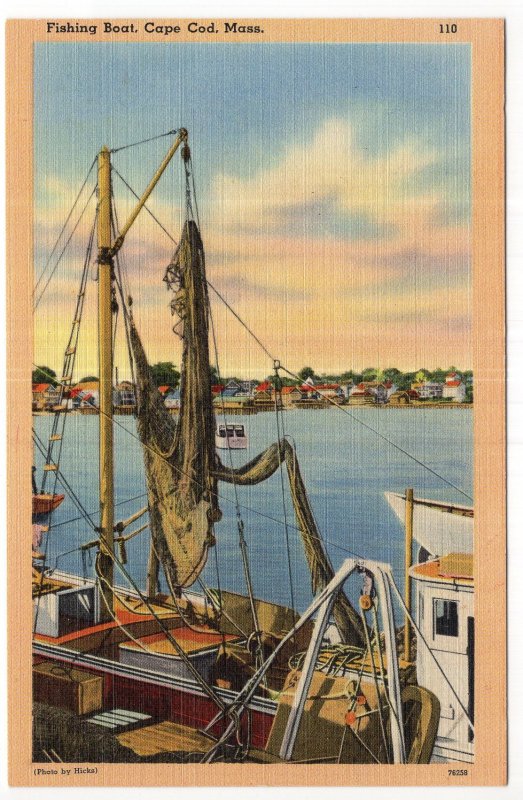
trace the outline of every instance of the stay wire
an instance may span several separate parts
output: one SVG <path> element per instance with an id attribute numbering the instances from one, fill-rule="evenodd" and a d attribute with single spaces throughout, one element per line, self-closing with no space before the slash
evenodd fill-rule
<path id="1" fill-rule="evenodd" d="M 247 587 L 254 627 L 254 631 L 258 645 L 257 650 L 261 660 L 262 647 L 260 627 L 254 598 L 250 567 L 244 531 L 244 524 L 240 508 L 238 490 L 234 474 L 234 468 L 231 449 L 229 445 L 227 433 L 227 418 L 222 394 L 222 414 L 224 421 L 227 446 L 231 471 L 233 479 L 234 501 L 236 513 L 236 518 L 239 540 L 239 544 L 244 570 L 244 575 Z M 221 380 L 218 355 L 217 341 L 212 311 L 209 303 L 209 316 L 212 335 L 218 380 L 221 386 Z M 217 555 L 215 552 L 216 560 L 216 564 L 218 564 Z"/>
<path id="2" fill-rule="evenodd" d="M 97 208 L 89 236 L 84 261 L 80 283 L 80 287 L 76 303 L 71 330 L 64 355 L 62 375 L 72 379 L 76 362 L 76 354 L 79 337 L 85 299 L 85 293 L 89 269 L 91 261 L 94 237 L 98 213 Z M 55 437 L 61 424 L 60 436 L 58 450 L 58 457 L 53 461 L 59 468 L 63 446 L 66 427 L 67 413 L 63 413 L 63 420 L 61 420 L 61 412 L 54 415 L 54 417 L 45 460 L 46 465 L 51 463 L 54 451 Z M 66 384 L 61 382 L 58 406 L 62 406 L 67 388 Z M 41 494 L 45 489 L 47 472 L 44 471 L 41 486 Z M 55 472 L 53 494 L 56 493 L 57 474 Z M 47 518 L 50 520 L 50 511 Z"/>
<path id="3" fill-rule="evenodd" d="M 80 515 L 55 524 L 51 524 L 49 527 L 50 530 L 72 523 L 84 518 L 83 515 Z M 115 508 L 119 506 L 124 505 L 128 503 L 133 502 L 138 499 L 142 499 L 147 497 L 147 493 L 142 493 L 141 495 L 137 495 L 133 497 L 119 502 L 114 504 Z M 90 515 L 95 515 L 99 513 L 99 509 L 90 512 L 86 512 Z"/>
<path id="4" fill-rule="evenodd" d="M 44 286 L 34 304 L 34 311 L 36 311 L 52 279 L 69 244 L 81 221 L 86 210 L 97 190 L 97 186 L 95 186 L 92 191 L 76 223 L 63 248 Z"/>
<path id="5" fill-rule="evenodd" d="M 158 456 L 168 464 L 171 469 L 175 469 L 179 474 L 184 476 L 195 482 L 194 477 L 185 472 L 178 467 L 173 466 L 168 460 L 163 453 L 153 448 L 149 445 L 143 444 L 137 435 L 123 425 L 113 417 L 113 424 L 121 428 L 125 433 L 133 438 L 154 454 Z M 333 542 L 329 540 L 324 540 L 320 537 L 313 537 L 332 547 L 357 558 L 361 560 L 365 560 L 365 556 Z M 277 518 L 241 503 L 239 503 L 240 508 L 248 511 L 256 515 L 276 523 L 283 526 L 283 520 Z M 214 490 L 209 490 L 215 497 L 227 504 L 234 504 L 234 501 Z M 288 523 L 288 527 L 296 531 L 301 534 L 301 530 L 298 526 Z"/>
<path id="6" fill-rule="evenodd" d="M 59 481 L 69 495 L 88 524 L 96 531 L 96 527 L 88 512 L 86 510 L 60 469 L 57 469 L 57 474 L 59 477 Z M 33 439 L 40 453 L 45 456 L 46 450 L 43 442 L 35 430 L 33 428 Z"/>
<path id="7" fill-rule="evenodd" d="M 144 144 L 153 141 L 157 140 L 161 138 L 177 134 L 180 129 L 174 129 L 162 134 L 151 137 L 132 143 L 117 148 L 113 148 L 109 151 L 113 154 L 117 153 L 124 150 Z"/>
<path id="8" fill-rule="evenodd" d="M 465 491 L 444 477 L 408 451 L 362 420 L 327 396 L 324 398 L 335 407 L 359 424 L 371 431 L 377 436 L 391 446 L 403 454 L 446 484 L 468 499 L 473 502 L 473 498 Z M 282 364 L 281 368 L 290 376 L 300 381 L 300 377 L 286 368 Z"/>
<path id="9" fill-rule="evenodd" d="M 162 230 L 174 244 L 176 247 L 178 243 L 176 240 L 163 224 L 159 220 L 145 203 L 143 207 L 147 212 L 159 226 Z M 141 200 L 140 195 L 139 196 L 113 165 L 112 170 L 120 179 L 137 200 Z"/>
<path id="10" fill-rule="evenodd" d="M 97 159 L 97 156 L 93 160 L 82 185 L 72 206 L 65 221 L 42 271 L 34 287 L 34 292 L 35 294 L 41 281 L 50 264 L 52 258 L 64 233 L 82 193 L 87 183 Z"/>

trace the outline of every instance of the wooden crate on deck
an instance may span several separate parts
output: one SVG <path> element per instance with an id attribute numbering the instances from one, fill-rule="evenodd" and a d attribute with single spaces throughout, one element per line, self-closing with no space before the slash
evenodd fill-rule
<path id="1" fill-rule="evenodd" d="M 33 701 L 68 709 L 79 716 L 98 711 L 103 707 L 103 677 L 95 675 L 84 670 L 73 668 L 50 661 L 45 661 L 33 666 Z"/>

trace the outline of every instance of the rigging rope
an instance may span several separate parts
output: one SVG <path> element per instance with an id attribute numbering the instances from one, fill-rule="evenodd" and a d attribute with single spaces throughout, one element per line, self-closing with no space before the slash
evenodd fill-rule
<path id="1" fill-rule="evenodd" d="M 149 600 L 141 591 L 129 572 L 108 546 L 102 533 L 100 533 L 100 543 L 105 545 L 105 549 L 109 557 L 118 568 L 135 591 L 144 605 L 149 609 L 151 614 L 159 625 L 160 629 L 172 646 L 191 674 L 202 687 L 211 700 L 213 700 L 220 710 L 226 713 L 226 708 L 224 703 L 198 671 L 189 657 L 168 628 L 163 625 L 161 617 L 159 617 Z M 114 596 L 114 587 L 107 584 Z"/>
<path id="2" fill-rule="evenodd" d="M 246 583 L 253 622 L 255 636 L 257 641 L 257 661 L 261 657 L 262 647 L 261 634 L 258 617 L 256 609 L 246 542 L 244 534 L 244 525 L 241 513 L 237 485 L 234 476 L 232 456 L 232 452 L 229 446 L 227 431 L 227 418 L 222 396 L 222 414 L 224 421 L 227 446 L 231 470 L 233 473 L 233 484 L 239 545 L 241 554 L 244 571 L 244 575 Z M 209 313 L 210 325 L 213 342 L 216 370 L 219 384 L 221 385 L 221 380 L 216 335 L 213 316 L 211 307 L 209 307 Z M 215 552 L 216 565 L 218 566 L 218 562 L 217 553 Z"/>
<path id="3" fill-rule="evenodd" d="M 86 210 L 89 205 L 92 198 L 95 195 L 97 187 L 95 185 L 75 225 L 62 250 L 44 286 L 34 304 L 34 310 L 36 311 L 52 279 L 69 244 L 81 221 Z"/>
<path id="4" fill-rule="evenodd" d="M 97 158 L 96 156 L 93 160 L 82 185 L 64 223 L 43 269 L 34 287 L 34 291 L 35 293 L 44 275 L 47 270 L 61 238 L 64 232 L 83 191 L 88 181 L 90 175 L 96 162 Z"/>
<path id="5" fill-rule="evenodd" d="M 173 243 L 177 246 L 177 243 L 175 239 L 169 232 L 166 228 L 158 219 L 155 215 L 149 208 L 145 203 L 143 207 Z M 112 170 L 120 179 L 137 200 L 141 199 L 139 194 L 134 191 L 134 190 L 113 165 Z"/>
<path id="6" fill-rule="evenodd" d="M 86 511 L 78 497 L 66 479 L 61 470 L 57 469 L 57 474 L 59 478 L 59 481 L 74 503 L 82 514 L 87 523 L 96 531 L 96 527 L 88 512 Z M 33 430 L 33 439 L 37 447 L 42 455 L 45 455 L 45 447 L 42 441 L 34 429 Z"/>
<path id="7" fill-rule="evenodd" d="M 179 129 L 174 129 L 162 134 L 151 137 L 132 143 L 109 150 L 113 154 L 117 153 L 123 150 L 138 146 L 149 142 L 157 140 L 161 138 L 177 134 Z"/>
<path id="8" fill-rule="evenodd" d="M 325 398 L 334 406 L 358 423 L 371 431 L 383 440 L 416 463 L 465 497 L 473 502 L 473 498 L 465 491 L 444 477 L 401 446 L 394 442 L 367 423 L 362 420 L 327 396 Z M 289 375 L 295 379 L 300 380 L 296 374 L 282 366 L 281 368 Z"/>
<path id="9" fill-rule="evenodd" d="M 83 514 L 57 523 L 51 523 L 49 527 L 50 530 L 75 522 L 83 518 Z M 114 504 L 115 508 L 122 505 L 132 502 L 138 499 L 142 499 L 147 496 L 146 492 L 141 494 L 118 502 Z M 99 508 L 87 513 L 92 516 L 99 514 Z"/>
<path id="10" fill-rule="evenodd" d="M 142 445 L 152 453 L 164 460 L 181 475 L 186 477 L 196 483 L 198 483 L 189 473 L 178 467 L 172 465 L 167 459 L 164 454 L 149 445 Z M 282 520 L 239 502 L 239 507 L 255 515 L 281 525 L 285 524 Z M 365 556 L 350 549 L 327 539 L 320 538 L 317 540 L 327 543 L 332 547 L 357 558 L 361 560 L 365 560 Z M 140 442 L 139 437 L 121 423 L 115 417 L 112 422 L 128 435 Z M 216 490 L 209 490 L 209 493 L 213 495 L 216 499 L 232 505 L 234 501 L 225 495 L 220 493 Z M 302 532 L 300 528 L 292 523 L 288 522 L 288 527 L 298 532 Z M 97 512 L 90 512 L 93 514 Z"/>

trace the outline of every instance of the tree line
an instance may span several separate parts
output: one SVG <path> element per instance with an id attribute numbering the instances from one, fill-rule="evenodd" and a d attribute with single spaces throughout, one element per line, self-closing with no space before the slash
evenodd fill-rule
<path id="1" fill-rule="evenodd" d="M 472 370 L 461 370 L 454 366 L 450 366 L 446 369 L 438 368 L 432 370 L 425 368 L 410 372 L 404 372 L 394 367 L 382 369 L 371 367 L 367 367 L 360 372 L 353 370 L 348 370 L 338 374 L 318 374 L 311 366 L 305 366 L 297 374 L 298 380 L 285 376 L 281 376 L 282 385 L 292 386 L 304 382 L 310 378 L 316 383 L 350 383 L 355 384 L 374 381 L 383 382 L 390 381 L 396 385 L 399 390 L 406 390 L 411 388 L 412 383 L 426 381 L 438 383 L 444 383 L 448 373 L 455 372 L 461 375 L 466 384 L 472 376 Z M 163 361 L 150 366 L 153 382 L 158 386 L 166 385 L 175 388 L 179 385 L 180 373 L 174 362 Z M 58 382 L 56 372 L 46 366 L 37 366 L 32 374 L 32 383 L 50 383 L 55 386 Z M 243 379 L 234 376 L 220 377 L 215 367 L 211 367 L 211 383 L 216 384 L 224 384 L 231 380 L 239 381 Z M 99 380 L 96 376 L 89 375 L 82 378 L 79 383 Z M 266 376 L 266 380 L 274 380 L 274 374 Z"/>

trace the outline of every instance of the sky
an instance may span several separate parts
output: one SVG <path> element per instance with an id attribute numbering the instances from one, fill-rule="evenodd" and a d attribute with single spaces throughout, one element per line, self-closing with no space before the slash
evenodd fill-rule
<path id="1" fill-rule="evenodd" d="M 183 126 L 189 130 L 200 219 L 209 279 L 270 352 L 293 372 L 308 364 L 319 374 L 395 366 L 403 370 L 471 367 L 470 115 L 470 49 L 468 45 L 325 44 L 97 43 L 36 44 L 35 49 L 35 276 L 39 279 L 76 195 L 100 146 L 116 148 Z M 168 292 L 162 280 L 174 244 L 143 211 L 127 238 L 122 255 L 136 320 L 151 361 L 180 359 L 180 342 L 172 331 Z M 35 318 L 35 361 L 60 371 L 95 205 L 93 198 L 39 303 Z M 220 373 L 262 378 L 271 372 L 272 361 L 211 292 L 212 313 L 217 336 Z M 138 193 L 144 189 L 171 142 L 166 137 L 113 154 L 113 165 Z M 176 155 L 148 205 L 176 239 L 183 220 L 184 184 L 180 159 Z M 97 373 L 95 341 L 96 269 L 91 267 L 78 359 L 78 377 Z M 115 173 L 113 182 L 120 223 L 130 213 L 134 200 Z M 116 360 L 122 378 L 128 374 L 122 325 L 117 333 Z M 37 288 L 38 297 L 62 249 L 60 244 Z M 94 185 L 93 171 L 78 207 L 79 211 Z"/>

